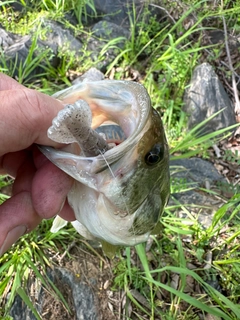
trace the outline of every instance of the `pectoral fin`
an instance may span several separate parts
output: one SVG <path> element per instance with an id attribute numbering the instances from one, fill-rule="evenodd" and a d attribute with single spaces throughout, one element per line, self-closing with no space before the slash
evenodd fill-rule
<path id="1" fill-rule="evenodd" d="M 106 256 L 110 259 L 111 259 L 115 256 L 117 249 L 118 251 L 119 246 L 116 246 L 109 243 L 103 240 L 101 240 L 102 249 Z"/>
<path id="2" fill-rule="evenodd" d="M 52 233 L 56 233 L 61 229 L 67 225 L 68 221 L 65 220 L 59 216 L 56 216 L 54 220 L 53 219 L 53 223 L 52 226 L 50 230 Z"/>

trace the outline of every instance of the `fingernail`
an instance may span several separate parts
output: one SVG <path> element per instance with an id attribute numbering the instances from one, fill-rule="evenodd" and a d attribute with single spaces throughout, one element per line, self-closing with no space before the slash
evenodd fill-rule
<path id="1" fill-rule="evenodd" d="M 0 249 L 0 257 L 18 240 L 26 231 L 26 226 L 21 225 L 16 227 L 10 231 L 9 231 L 1 248 Z"/>

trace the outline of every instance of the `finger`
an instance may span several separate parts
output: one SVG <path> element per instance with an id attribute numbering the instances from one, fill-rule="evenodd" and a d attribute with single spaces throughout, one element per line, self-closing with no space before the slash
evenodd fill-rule
<path id="1" fill-rule="evenodd" d="M 72 208 L 69 205 L 67 199 L 66 200 L 62 209 L 58 214 L 60 217 L 68 221 L 75 221 L 76 219 L 75 215 Z"/>
<path id="2" fill-rule="evenodd" d="M 24 86 L 20 84 L 15 80 L 8 76 L 2 73 L 0 73 L 0 89 L 1 91 L 6 90 L 16 89 L 20 88 L 18 89 L 24 88 Z"/>
<path id="3" fill-rule="evenodd" d="M 47 162 L 49 162 L 49 161 L 42 153 L 37 146 L 38 145 L 33 145 L 27 149 L 15 152 L 11 152 L 4 155 L 4 156 L 0 157 L 0 170 L 2 170 L 1 174 L 6 174 L 6 173 L 12 176 L 12 177 L 16 177 L 17 171 L 18 171 L 20 166 L 25 162 L 27 158 L 32 157 L 35 165 L 37 169 Z"/>
<path id="4" fill-rule="evenodd" d="M 1 157 L 0 158 L 0 170 L 2 170 L 1 173 L 6 173 L 12 176 L 12 177 L 16 177 L 17 172 L 22 165 L 30 155 L 31 154 L 30 150 L 23 150 L 21 151 L 9 153 Z"/>
<path id="5" fill-rule="evenodd" d="M 51 163 L 42 153 L 36 146 L 33 149 L 33 153 L 34 161 L 36 168 L 39 169 L 44 165 L 47 163 L 51 164 Z M 76 220 L 75 215 L 72 209 L 69 205 L 67 199 L 66 200 L 62 208 L 58 214 L 60 216 L 64 219 L 68 221 L 72 221 Z M 64 176 L 64 180 L 66 178 L 64 173 L 59 169 L 60 170 L 60 174 Z M 68 193 L 68 191 L 67 189 L 65 193 L 64 191 L 64 195 Z M 57 174 L 59 177 L 59 172 L 57 169 Z"/>
<path id="6" fill-rule="evenodd" d="M 47 163 L 50 163 L 50 159 L 49 161 L 44 154 L 40 151 L 37 145 L 35 145 L 32 147 L 34 163 L 36 168 L 38 169 Z"/>
<path id="7" fill-rule="evenodd" d="M 13 185 L 12 191 L 12 195 L 14 195 L 23 191 L 26 191 L 31 192 L 32 185 L 32 181 L 36 171 L 36 169 L 32 161 L 31 157 L 25 160 L 19 168 L 17 172 L 16 178 Z"/>
<path id="8" fill-rule="evenodd" d="M 23 234 L 32 230 L 40 223 L 41 219 L 37 214 L 32 204 L 31 196 L 29 192 L 24 191 L 15 195 L 9 199 L 4 202 L 0 207 L 0 254 L 2 254 Z"/>
<path id="9" fill-rule="evenodd" d="M 17 151 L 24 149 L 35 143 L 57 147 L 61 145 L 54 142 L 47 137 L 47 130 L 51 125 L 53 119 L 63 107 L 63 106 L 58 100 L 31 89 L 22 88 L 20 89 L 16 89 L 5 91 L 0 91 L 0 111 L 1 115 L 0 130 L 1 135 L 0 156 L 6 153 Z"/>
<path id="10" fill-rule="evenodd" d="M 73 183 L 73 179 L 58 168 L 50 162 L 46 162 L 42 167 L 38 169 L 33 179 L 32 184 L 32 194 L 33 204 L 35 209 L 41 217 L 47 219 L 52 217 L 59 213 L 65 203 L 66 197 L 71 188 Z"/>

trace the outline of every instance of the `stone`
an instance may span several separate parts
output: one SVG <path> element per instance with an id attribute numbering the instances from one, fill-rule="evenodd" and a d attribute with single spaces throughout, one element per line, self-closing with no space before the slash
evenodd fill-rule
<path id="1" fill-rule="evenodd" d="M 5 60 L 0 63 L 5 65 L 13 71 L 12 76 L 17 78 L 19 74 L 19 68 L 24 65 L 28 57 L 32 43 L 31 37 L 30 35 L 22 36 L 15 35 L 11 33 L 4 34 L 1 29 L 0 40 L 0 46 L 3 50 L 4 56 L 5 57 L 1 56 L 0 61 L 3 59 Z M 42 67 L 38 64 L 35 68 L 31 69 L 31 67 L 29 64 L 28 74 L 26 74 L 25 79 L 34 77 L 34 75 L 42 73 L 44 71 Z M 32 60 L 39 54 L 35 51 L 30 59 Z"/>
<path id="2" fill-rule="evenodd" d="M 68 285 L 71 289 L 74 304 L 76 313 L 76 320 L 98 320 L 98 314 L 97 299 L 93 293 L 89 285 L 77 279 L 77 277 L 71 272 L 66 269 L 62 268 L 56 268 L 52 274 L 53 278 L 61 279 L 61 281 Z"/>
<path id="3" fill-rule="evenodd" d="M 72 83 L 73 85 L 81 82 L 98 81 L 104 80 L 105 77 L 104 74 L 97 69 L 95 68 L 91 68 L 82 75 L 73 80 Z"/>
<path id="4" fill-rule="evenodd" d="M 61 51 L 68 50 L 74 52 L 78 55 L 81 55 L 80 50 L 81 52 L 82 45 L 81 41 L 75 38 L 73 34 L 70 29 L 68 29 L 61 24 L 57 22 L 48 20 L 45 20 L 43 24 L 43 28 L 46 28 L 46 39 L 43 40 L 42 43 L 45 47 L 50 47 L 54 54 L 56 54 L 60 51 L 58 50 L 61 49 Z"/>
<path id="5" fill-rule="evenodd" d="M 186 159 L 182 159 L 172 160 L 170 163 L 171 168 L 175 167 L 182 168 L 183 170 L 176 173 L 177 174 L 173 174 L 179 178 L 183 178 L 187 180 L 186 181 L 190 182 L 194 187 L 204 187 L 207 181 L 211 185 L 215 185 L 215 183 L 219 180 L 220 180 L 224 179 L 222 175 L 219 174 L 217 170 L 212 163 L 206 160 L 200 158 L 194 157 L 193 158 Z"/>
<path id="6" fill-rule="evenodd" d="M 74 36 L 70 30 L 65 28 L 57 22 L 47 20 L 43 22 L 42 26 L 46 31 L 46 39 L 42 40 L 38 38 L 36 49 L 32 54 L 31 61 L 38 57 L 41 58 L 40 53 L 49 49 L 50 49 L 53 54 L 52 58 L 48 63 L 52 64 L 55 68 L 59 64 L 59 60 L 57 56 L 60 48 L 62 53 L 64 50 L 68 50 L 76 54 L 76 56 L 81 56 L 82 43 L 77 39 Z M 6 32 L 4 29 L 0 29 L 0 46 L 3 50 L 5 63 L 8 68 L 13 69 L 11 66 L 15 65 L 14 71 L 12 75 L 13 77 L 17 77 L 19 73 L 18 71 L 21 65 L 25 63 L 28 58 L 31 47 L 35 39 L 34 29 L 30 35 L 22 36 Z M 42 56 L 43 59 L 35 63 L 36 66 L 30 70 L 28 74 L 26 74 L 24 80 L 32 78 L 38 74 L 44 73 L 44 65 L 47 61 L 45 56 Z M 48 58 L 49 60 L 49 53 Z"/>
<path id="7" fill-rule="evenodd" d="M 100 319 L 98 311 L 98 300 L 89 285 L 84 282 L 79 280 L 72 272 L 67 269 L 63 268 L 55 268 L 48 273 L 49 278 L 57 287 L 64 296 L 63 289 L 68 296 L 71 295 L 70 299 L 73 303 L 70 307 L 75 320 L 96 320 Z M 46 299 L 46 291 L 40 286 L 35 282 L 28 287 L 34 287 L 33 291 L 35 291 L 35 307 L 40 315 L 45 314 L 45 320 L 50 315 L 51 319 L 53 318 L 51 317 L 57 314 L 52 311 L 53 305 L 49 305 L 50 301 Z M 32 312 L 25 304 L 17 294 L 10 311 L 10 316 L 15 320 L 36 320 L 36 318 Z M 69 319 L 69 317 L 62 314 L 61 316 L 65 319 Z M 53 297 L 54 301 L 56 299 Z M 53 313 L 51 316 L 51 311 Z"/>
<path id="8" fill-rule="evenodd" d="M 209 189 L 211 191 L 219 191 L 216 185 L 219 182 L 224 182 L 225 178 L 221 175 L 218 172 L 211 162 L 198 158 L 192 157 L 194 158 L 186 159 L 172 160 L 170 163 L 172 183 L 175 191 L 172 195 L 170 202 L 170 205 L 174 205 L 177 203 L 183 204 L 194 218 L 205 228 L 209 227 L 211 225 L 213 216 L 219 207 L 222 205 L 222 201 L 207 192 L 204 192 L 201 188 Z M 182 218 L 189 218 L 184 210 L 178 209 L 176 215 Z M 184 187 L 189 190 L 182 192 L 178 192 Z M 181 185 L 179 189 L 176 186 Z"/>
<path id="9" fill-rule="evenodd" d="M 91 53 L 91 59 L 96 62 L 96 67 L 105 73 L 109 65 L 117 56 L 120 52 L 121 47 L 123 49 L 125 44 L 127 40 L 130 36 L 130 31 L 112 22 L 102 20 L 97 23 L 93 25 L 92 30 L 93 36 L 89 40 L 87 46 L 88 49 Z M 113 45 L 107 46 L 112 40 L 116 40 Z M 101 50 L 105 47 L 107 47 L 107 50 Z"/>
<path id="10" fill-rule="evenodd" d="M 104 15 L 104 19 L 110 21 L 114 21 L 117 25 L 128 26 L 129 26 L 129 13 L 131 12 L 133 7 L 133 2 L 137 7 L 140 3 L 141 2 L 138 0 L 119 0 L 115 1 L 109 0 L 94 0 L 94 5 L 96 10 L 98 14 L 103 15 Z"/>
<path id="11" fill-rule="evenodd" d="M 108 67 L 120 53 L 131 33 L 130 20 L 134 24 L 135 32 L 137 32 L 137 21 L 144 19 L 143 23 L 147 23 L 151 16 L 162 17 L 162 12 L 156 7 L 150 6 L 147 1 L 135 0 L 119 0 L 115 1 L 109 0 L 94 0 L 94 5 L 95 11 L 91 10 L 91 6 L 87 4 L 89 19 L 83 14 L 81 18 L 84 29 L 92 32 L 92 36 L 87 39 L 85 36 L 86 45 L 86 49 L 91 59 L 94 63 L 96 67 L 105 73 Z M 36 58 L 41 58 L 37 62 L 38 66 L 34 68 L 29 67 L 30 70 L 23 80 L 28 80 L 38 74 L 43 74 L 45 65 L 50 63 L 54 68 L 58 67 L 61 58 L 60 51 L 63 55 L 65 51 L 71 51 L 76 57 L 76 64 L 78 60 L 82 61 L 83 47 L 83 43 L 79 37 L 75 37 L 71 29 L 58 22 L 49 20 L 42 18 L 41 29 L 45 31 L 44 35 L 44 39 L 37 38 L 37 48 L 31 57 L 31 62 Z M 30 30 L 29 34 L 25 36 L 14 35 L 0 28 L 0 46 L 3 50 L 4 56 L 4 65 L 11 70 L 16 66 L 12 76 L 17 78 L 19 67 L 24 64 L 27 58 L 32 44 L 35 40 L 34 38 L 36 29 Z M 77 20 L 73 10 L 65 15 L 65 19 L 77 27 Z M 43 57 L 40 53 L 48 49 L 52 52 L 51 59 L 49 54 Z M 22 6 L 19 6 L 16 0 L 13 5 L 14 10 L 22 10 Z M 148 6 L 148 13 L 143 9 L 146 4 Z M 98 21 L 101 16 L 102 20 Z"/>
<path id="12" fill-rule="evenodd" d="M 116 24 L 125 28 L 130 28 L 130 21 L 137 22 L 133 20 L 141 21 L 140 20 L 144 11 L 144 18 L 146 19 L 146 23 L 148 22 L 149 18 L 155 16 L 159 18 L 163 16 L 163 12 L 161 8 L 157 6 L 152 6 L 152 0 L 150 4 L 148 0 L 115 0 L 117 1 L 109 0 L 94 0 L 94 4 L 97 15 L 102 16 L 104 20 L 113 22 Z M 147 6 L 148 12 L 146 15 L 145 6 Z"/>
<path id="13" fill-rule="evenodd" d="M 188 129 L 191 129 L 221 109 L 226 108 L 221 113 L 216 116 L 206 124 L 201 132 L 204 135 L 232 125 L 236 123 L 234 108 L 218 77 L 209 63 L 203 63 L 195 68 L 190 84 L 185 93 L 183 111 L 185 111 L 189 117 L 188 120 Z"/>
<path id="14" fill-rule="evenodd" d="M 12 34 L 5 31 L 4 29 L 0 28 L 0 47 L 4 50 L 5 50 L 9 47 L 14 44 L 15 40 Z"/>
<path id="15" fill-rule="evenodd" d="M 110 40 L 115 39 L 121 37 L 129 38 L 130 37 L 130 33 L 129 30 L 122 27 L 112 22 L 101 20 L 93 26 L 92 31 L 94 36 L 98 38 L 106 40 Z"/>

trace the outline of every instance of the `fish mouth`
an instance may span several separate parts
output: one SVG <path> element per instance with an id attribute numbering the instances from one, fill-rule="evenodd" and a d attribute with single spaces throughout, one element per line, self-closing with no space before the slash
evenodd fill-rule
<path id="1" fill-rule="evenodd" d="M 83 82 L 83 83 L 77 84 L 69 88 L 54 94 L 53 97 L 61 100 L 64 105 L 73 104 L 81 100 L 87 102 L 92 114 L 92 121 L 91 128 L 94 130 L 104 130 L 100 127 L 105 127 L 105 124 L 113 123 L 117 125 L 121 128 L 119 136 L 112 139 L 108 135 L 105 140 L 110 143 L 112 142 L 117 145 L 121 144 L 128 149 L 135 145 L 141 135 L 146 123 L 146 119 L 149 117 L 151 102 L 148 94 L 141 84 L 129 81 L 104 80 L 106 81 Z"/>

